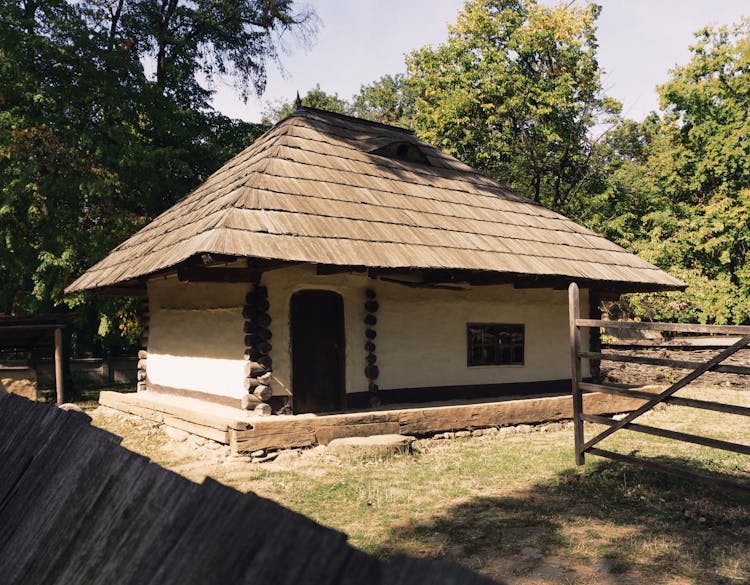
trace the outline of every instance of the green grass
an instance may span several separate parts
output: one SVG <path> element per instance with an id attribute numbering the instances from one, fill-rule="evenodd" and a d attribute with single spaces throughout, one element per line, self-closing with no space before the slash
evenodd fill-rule
<path id="1" fill-rule="evenodd" d="M 509 583 L 668 583 L 723 584 L 750 583 L 750 496 L 691 482 L 590 456 L 585 467 L 574 467 L 571 429 L 458 440 L 420 441 L 421 452 L 372 461 L 344 462 L 310 452 L 287 464 L 255 464 L 223 458 L 208 459 L 202 466 L 169 443 L 154 425 L 133 419 L 105 419 L 94 414 L 94 422 L 126 437 L 122 444 L 196 480 L 207 474 L 235 488 L 268 497 L 323 524 L 345 532 L 355 546 L 381 557 L 404 553 L 422 557 L 445 558 Z M 750 480 L 750 458 L 629 432 L 618 432 L 601 447 L 661 459 L 702 470 L 728 474 Z M 750 425 L 745 418 L 667 406 L 646 416 L 644 424 L 700 433 L 750 444 Z M 712 397 L 727 402 L 750 404 L 750 393 L 712 389 Z M 692 395 L 707 398 L 705 390 L 692 391 Z M 587 438 L 600 427 L 587 426 Z"/>

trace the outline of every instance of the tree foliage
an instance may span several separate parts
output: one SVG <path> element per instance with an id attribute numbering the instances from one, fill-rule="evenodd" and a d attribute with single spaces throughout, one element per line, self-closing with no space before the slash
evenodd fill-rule
<path id="1" fill-rule="evenodd" d="M 230 119 L 207 107 L 211 87 L 200 84 L 219 74 L 230 73 L 241 91 L 263 88 L 267 58 L 275 59 L 279 32 L 313 24 L 312 13 L 294 14 L 291 1 L 251 0 L 228 2 L 165 0 L 44 0 L 11 0 L 0 4 L 0 239 L 0 312 L 19 314 L 52 310 L 62 305 L 76 308 L 89 332 L 136 334 L 129 303 L 112 304 L 83 295 L 63 298 L 63 288 L 82 271 L 103 257 L 109 250 L 193 188 L 220 164 L 259 135 L 260 126 Z"/>
<path id="2" fill-rule="evenodd" d="M 361 86 L 359 92 L 353 96 L 349 111 L 355 116 L 381 123 L 409 128 L 413 127 L 413 120 L 416 113 L 415 104 L 415 94 L 405 75 L 401 74 L 385 75 L 373 83 Z"/>
<path id="3" fill-rule="evenodd" d="M 415 126 L 423 138 L 531 198 L 561 210 L 569 210 L 580 190 L 597 169 L 592 159 L 595 151 L 589 134 L 592 127 L 618 111 L 619 104 L 603 96 L 596 54 L 595 22 L 601 8 L 592 4 L 581 7 L 562 4 L 552 8 L 538 4 L 535 0 L 469 0 L 449 33 L 447 42 L 436 47 L 425 47 L 407 56 L 408 81 L 416 97 Z"/>
<path id="4" fill-rule="evenodd" d="M 320 109 L 338 113 L 348 113 L 350 109 L 350 104 L 336 93 L 330 94 L 321 89 L 319 83 L 316 86 L 308 91 L 302 98 L 300 95 L 300 102 L 302 106 Z M 275 103 L 268 104 L 263 114 L 262 123 L 268 125 L 272 125 L 294 113 L 298 107 L 296 97 L 294 100 L 286 101 L 279 101 Z"/>
<path id="5" fill-rule="evenodd" d="M 598 196 L 592 198 L 587 221 L 596 229 L 688 282 L 689 289 L 683 294 L 636 296 L 631 299 L 637 313 L 665 319 L 724 323 L 750 320 L 750 94 L 750 20 L 731 27 L 707 28 L 697 33 L 690 63 L 674 69 L 670 79 L 659 88 L 662 110 L 641 123 L 623 122 L 607 143 L 608 185 Z"/>
<path id="6" fill-rule="evenodd" d="M 299 99 L 302 106 L 320 109 L 353 116 L 381 123 L 409 127 L 414 113 L 414 98 L 403 74 L 395 75 L 385 75 L 373 83 L 361 86 L 359 91 L 350 99 L 341 98 L 336 92 L 332 94 L 325 91 L 317 84 Z M 263 114 L 262 123 L 271 125 L 294 113 L 297 108 L 297 99 L 286 101 L 280 101 L 268 104 Z"/>
<path id="7" fill-rule="evenodd" d="M 88 24 L 107 37 L 110 49 L 118 45 L 140 60 L 150 57 L 154 69 L 156 85 L 177 103 L 187 106 L 204 107 L 211 92 L 200 80 L 211 81 L 216 75 L 228 77 L 245 98 L 252 90 L 261 96 L 266 84 L 266 61 L 278 61 L 278 44 L 284 32 L 293 31 L 304 43 L 315 35 L 318 19 L 311 9 L 296 12 L 292 0 L 114 0 L 87 0 L 83 5 Z"/>

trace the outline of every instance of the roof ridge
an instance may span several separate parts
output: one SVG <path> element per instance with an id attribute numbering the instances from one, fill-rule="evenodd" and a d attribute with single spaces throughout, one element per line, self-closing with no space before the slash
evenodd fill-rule
<path id="1" fill-rule="evenodd" d="M 308 112 L 336 118 L 353 123 L 381 128 L 386 130 L 399 132 L 416 136 L 416 134 L 414 130 L 399 127 L 361 118 L 356 117 L 345 114 L 307 106 L 300 106 L 297 110 L 279 122 L 282 123 L 292 118 L 297 117 L 304 118 L 304 114 Z"/>
<path id="2" fill-rule="evenodd" d="M 444 152 L 435 146 L 419 137 L 415 131 L 410 130 L 411 143 L 420 148 L 425 154 L 438 160 L 442 165 L 435 168 L 451 168 L 443 166 L 446 160 L 461 167 L 461 172 L 469 172 L 484 178 L 489 178 L 459 159 L 449 154 Z M 323 120 L 323 123 L 327 124 L 336 131 L 321 132 L 320 128 L 312 128 L 307 124 L 296 124 L 292 127 L 302 127 L 314 130 L 320 135 L 334 136 L 346 140 L 346 134 L 342 134 L 341 130 L 346 131 L 347 125 L 337 124 L 329 120 Z M 349 145 L 348 148 L 368 154 L 372 154 L 373 151 L 358 149 Z M 307 121 L 302 117 L 298 117 L 301 122 Z M 379 135 L 380 138 L 386 138 L 386 135 Z M 332 144 L 331 142 L 320 140 L 325 143 Z M 388 127 L 390 128 L 399 129 L 396 127 Z"/>

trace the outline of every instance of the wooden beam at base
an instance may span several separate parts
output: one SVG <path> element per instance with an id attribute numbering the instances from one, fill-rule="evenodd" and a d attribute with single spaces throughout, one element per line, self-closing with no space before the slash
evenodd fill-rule
<path id="1" fill-rule="evenodd" d="M 572 400 L 570 395 L 475 403 L 458 405 L 357 412 L 326 415 L 285 415 L 240 419 L 247 414 L 237 409 L 237 418 L 231 418 L 232 409 L 226 408 L 227 415 L 207 412 L 202 401 L 185 398 L 182 402 L 166 401 L 157 392 L 123 393 L 105 391 L 100 394 L 100 404 L 130 413 L 220 442 L 229 444 L 233 453 L 245 453 L 263 449 L 287 449 L 326 444 L 335 438 L 381 434 L 426 435 L 442 432 L 522 424 L 533 424 L 572 418 Z M 583 397 L 585 411 L 592 414 L 608 414 L 624 412 L 635 409 L 646 401 L 640 398 L 591 393 Z"/>
<path id="2" fill-rule="evenodd" d="M 327 444 L 331 439 L 352 436 L 367 436 L 376 434 L 428 435 L 440 432 L 523 424 L 531 424 L 568 419 L 572 418 L 572 400 L 570 396 L 551 397 L 476 403 L 472 404 L 359 412 L 330 415 L 310 415 L 276 416 L 252 422 L 253 428 L 245 431 L 230 430 L 229 435 L 232 451 L 238 453 L 266 449 L 281 449 L 313 446 L 318 443 Z M 583 397 L 586 412 L 597 414 L 608 414 L 624 412 L 635 409 L 643 403 L 642 399 L 591 393 Z"/>
<path id="3" fill-rule="evenodd" d="M 241 431 L 230 428 L 229 435 L 229 441 L 232 454 L 245 453 L 263 449 L 283 449 L 314 446 L 316 442 L 315 432 L 312 418 L 289 416 L 280 416 L 276 417 L 270 417 L 266 420 L 254 422 L 251 430 Z"/>
<path id="4" fill-rule="evenodd" d="M 572 419 L 573 415 L 572 396 L 562 396 L 470 404 L 466 405 L 404 410 L 399 412 L 400 433 L 407 435 L 421 435 L 444 431 L 453 431 L 466 429 L 536 423 Z M 644 400 L 599 394 L 588 394 L 583 397 L 584 411 L 594 414 L 611 414 L 633 410 L 642 404 Z"/>
<path id="5" fill-rule="evenodd" d="M 229 444 L 229 439 L 227 430 L 203 425 L 179 417 L 137 404 L 130 402 L 118 402 L 111 400 L 105 400 L 104 402 L 100 401 L 102 405 L 147 419 L 157 423 L 162 424 L 188 432 L 192 434 L 224 444 Z"/>
<path id="6" fill-rule="evenodd" d="M 337 438 L 356 437 L 363 437 L 387 434 L 400 434 L 400 426 L 398 421 L 384 422 L 377 422 L 357 424 L 321 425 L 317 427 L 315 432 L 318 444 L 327 445 L 333 440 Z"/>

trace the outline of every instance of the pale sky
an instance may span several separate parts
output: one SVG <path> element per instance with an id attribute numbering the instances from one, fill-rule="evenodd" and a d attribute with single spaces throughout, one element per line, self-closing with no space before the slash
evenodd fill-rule
<path id="1" fill-rule="evenodd" d="M 447 40 L 447 23 L 454 23 L 464 0 L 315 0 L 309 3 L 316 11 L 322 24 L 312 47 L 306 51 L 288 42 L 289 53 L 280 57 L 285 70 L 284 76 L 271 63 L 266 94 L 261 98 L 250 97 L 246 104 L 230 86 L 218 83 L 214 105 L 225 114 L 251 121 L 259 121 L 267 102 L 290 101 L 298 90 L 302 96 L 318 83 L 324 91 L 349 99 L 362 85 L 371 83 L 384 75 L 405 72 L 404 55 L 427 44 L 437 45 Z M 670 69 L 689 60 L 694 32 L 709 24 L 730 24 L 750 15 L 750 2 L 736 0 L 600 0 L 603 9 L 598 21 L 599 61 L 605 72 L 604 83 L 607 94 L 623 102 L 623 115 L 638 120 L 659 106 L 655 87 L 666 80 Z M 555 5 L 557 0 L 542 0 L 544 4 Z"/>

